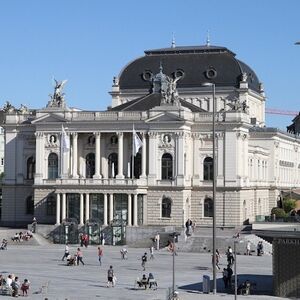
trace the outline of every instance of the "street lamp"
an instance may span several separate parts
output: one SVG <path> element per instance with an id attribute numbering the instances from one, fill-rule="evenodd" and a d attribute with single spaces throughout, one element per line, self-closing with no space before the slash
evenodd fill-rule
<path id="1" fill-rule="evenodd" d="M 216 241 L 216 188 L 216 171 L 217 173 L 216 164 L 216 159 L 215 150 L 216 146 L 215 135 L 215 115 L 216 111 L 215 98 L 215 84 L 210 82 L 206 82 L 201 85 L 207 87 L 212 87 L 213 103 L 212 107 L 213 109 L 212 127 L 213 143 L 213 294 L 217 293 L 216 272 Z"/>
<path id="2" fill-rule="evenodd" d="M 174 232 L 169 236 L 173 238 L 173 264 L 172 281 L 172 297 L 171 295 L 170 300 L 177 299 L 177 295 L 175 295 L 175 256 L 176 252 L 175 250 L 175 246 L 176 238 L 181 234 L 178 232 Z"/>

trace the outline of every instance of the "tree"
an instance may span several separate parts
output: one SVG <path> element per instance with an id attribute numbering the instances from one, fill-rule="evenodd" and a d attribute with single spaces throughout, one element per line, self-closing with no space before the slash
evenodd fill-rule
<path id="1" fill-rule="evenodd" d="M 283 204 L 283 208 L 286 213 L 290 213 L 295 207 L 295 199 L 284 199 Z"/>
<path id="2" fill-rule="evenodd" d="M 277 219 L 278 218 L 282 218 L 286 217 L 286 213 L 284 209 L 276 207 L 273 207 L 271 211 L 271 215 L 275 215 Z"/>

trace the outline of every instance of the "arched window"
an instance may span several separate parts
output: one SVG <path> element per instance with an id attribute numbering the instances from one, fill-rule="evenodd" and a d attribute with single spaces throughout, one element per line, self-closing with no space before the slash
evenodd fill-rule
<path id="1" fill-rule="evenodd" d="M 33 215 L 34 213 L 34 201 L 32 196 L 28 196 L 26 199 L 26 214 L 28 214 Z"/>
<path id="2" fill-rule="evenodd" d="M 55 216 L 56 214 L 56 200 L 54 196 L 52 195 L 51 195 L 47 197 L 46 206 L 46 212 L 47 216 Z"/>
<path id="3" fill-rule="evenodd" d="M 115 178 L 115 177 L 118 173 L 118 157 L 117 153 L 111 153 L 108 157 L 108 165 L 109 171 L 108 169 L 109 178 Z"/>
<path id="4" fill-rule="evenodd" d="M 204 160 L 204 180 L 213 180 L 213 171 L 214 173 L 213 166 L 213 159 L 210 157 L 206 157 Z"/>
<path id="5" fill-rule="evenodd" d="M 170 198 L 168 198 L 164 197 L 162 200 L 162 207 L 161 205 L 162 213 L 162 217 L 165 218 L 170 218 L 171 216 L 171 212 L 172 202 Z"/>
<path id="6" fill-rule="evenodd" d="M 89 153 L 88 155 L 87 153 L 86 160 L 86 178 L 92 178 L 95 173 L 95 154 L 93 153 Z"/>
<path id="7" fill-rule="evenodd" d="M 213 217 L 213 206 L 214 204 L 212 199 L 210 198 L 206 198 L 204 201 L 204 217 Z"/>
<path id="8" fill-rule="evenodd" d="M 173 159 L 171 154 L 167 153 L 164 153 L 162 157 L 162 162 L 161 166 L 162 170 L 162 180 L 168 179 L 172 179 L 173 175 Z"/>
<path id="9" fill-rule="evenodd" d="M 48 157 L 48 179 L 54 179 L 58 178 L 58 158 L 57 154 L 53 153 L 50 153 Z"/>
<path id="10" fill-rule="evenodd" d="M 27 177 L 25 178 L 29 179 L 29 180 L 34 178 L 35 170 L 35 161 L 33 157 L 32 156 L 28 158 L 27 163 Z"/>

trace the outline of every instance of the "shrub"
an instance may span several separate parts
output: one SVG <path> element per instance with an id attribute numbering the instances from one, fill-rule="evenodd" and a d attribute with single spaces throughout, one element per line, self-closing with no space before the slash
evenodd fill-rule
<path id="1" fill-rule="evenodd" d="M 276 207 L 274 207 L 273 209 L 272 207 L 271 214 L 271 215 L 275 214 L 276 216 L 276 218 L 282 218 L 286 216 L 286 213 L 284 209 Z"/>
<path id="2" fill-rule="evenodd" d="M 283 208 L 286 213 L 288 213 L 295 208 L 295 200 L 293 199 L 287 199 L 283 201 Z"/>

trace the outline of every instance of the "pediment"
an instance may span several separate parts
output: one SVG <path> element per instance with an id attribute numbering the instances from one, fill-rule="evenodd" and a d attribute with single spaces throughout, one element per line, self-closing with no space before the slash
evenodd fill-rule
<path id="1" fill-rule="evenodd" d="M 186 120 L 174 114 L 170 113 L 161 113 L 151 117 L 144 122 L 151 123 L 162 123 L 179 122 L 185 122 Z"/>
<path id="2" fill-rule="evenodd" d="M 55 123 L 63 123 L 68 121 L 63 117 L 59 115 L 51 113 L 45 113 L 47 114 L 43 115 L 32 121 L 32 124 L 38 124 Z"/>

